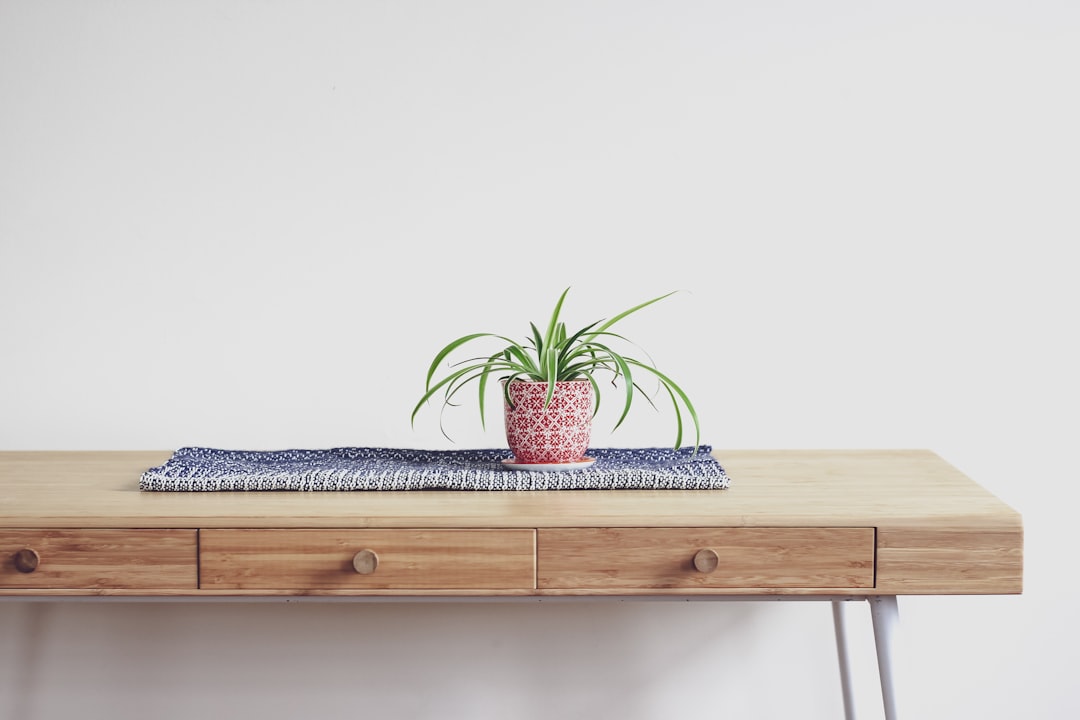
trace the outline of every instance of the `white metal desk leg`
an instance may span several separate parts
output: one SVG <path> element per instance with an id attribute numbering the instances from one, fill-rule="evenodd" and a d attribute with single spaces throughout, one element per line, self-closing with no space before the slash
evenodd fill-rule
<path id="1" fill-rule="evenodd" d="M 869 599 L 875 639 L 883 705 L 886 720 L 898 720 L 896 689 L 894 685 L 894 668 L 896 631 L 899 625 L 898 605 L 896 596 L 874 596 Z"/>
<path id="2" fill-rule="evenodd" d="M 845 720 L 855 720 L 854 704 L 848 647 L 844 618 L 844 601 L 832 600 L 832 607 L 840 674 Z"/>

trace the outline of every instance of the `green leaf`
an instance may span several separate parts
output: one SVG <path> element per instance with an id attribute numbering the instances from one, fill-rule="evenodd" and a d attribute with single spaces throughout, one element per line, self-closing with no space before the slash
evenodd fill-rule
<path id="1" fill-rule="evenodd" d="M 663 295 L 652 299 L 631 308 L 617 315 L 600 326 L 594 334 L 599 334 L 619 321 L 629 315 L 675 294 L 678 291 L 673 291 Z M 589 339 L 594 336 L 590 336 Z"/>
<path id="2" fill-rule="evenodd" d="M 629 358 L 628 362 L 649 372 L 659 378 L 664 387 L 672 394 L 672 399 L 677 414 L 679 410 L 678 404 L 675 400 L 675 394 L 682 402 L 695 425 L 695 455 L 700 443 L 700 422 L 695 408 L 687 395 L 677 383 L 654 367 Z M 679 432 L 676 443 L 676 449 L 681 446 L 681 418 L 679 418 Z"/>

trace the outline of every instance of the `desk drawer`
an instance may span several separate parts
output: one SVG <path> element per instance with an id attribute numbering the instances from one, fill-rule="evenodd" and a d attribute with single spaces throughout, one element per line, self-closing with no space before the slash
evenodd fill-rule
<path id="1" fill-rule="evenodd" d="M 97 529 L 93 530 L 0 530 L 0 589 L 168 589 L 189 590 L 197 588 L 197 543 L 195 530 L 163 529 Z"/>
<path id="2" fill-rule="evenodd" d="M 619 528 L 611 529 L 540 529 L 537 538 L 538 589 L 645 592 L 665 589 L 816 588 L 851 588 L 874 587 L 874 528 Z"/>
<path id="3" fill-rule="evenodd" d="M 200 588 L 220 590 L 360 590 L 413 589 L 420 590 L 531 589 L 535 587 L 535 530 L 419 530 L 223 529 L 200 531 Z"/>

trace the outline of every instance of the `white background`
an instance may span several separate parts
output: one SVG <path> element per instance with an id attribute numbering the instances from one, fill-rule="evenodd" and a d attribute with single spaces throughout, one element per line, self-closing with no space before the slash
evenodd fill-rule
<path id="1" fill-rule="evenodd" d="M 456 446 L 441 437 L 434 409 L 408 424 L 428 362 L 445 341 L 474 330 L 524 336 L 569 285 L 567 320 L 585 324 L 672 289 L 684 290 L 622 326 L 697 401 L 706 442 L 720 448 L 929 447 L 1025 515 L 1025 594 L 1015 597 L 903 598 L 901 610 L 908 668 L 900 689 L 907 718 L 1076 718 L 1077 621 L 1063 583 L 1073 574 L 1078 388 L 1076 242 L 1078 238 L 1080 6 L 1066 0 L 893 2 L 283 2 L 0 1 L 0 449 L 172 449 L 186 444 L 253 449 L 340 446 L 491 447 L 503 443 L 498 424 L 481 433 L 473 407 L 447 417 Z M 842 715 L 828 604 L 122 604 L 2 603 L 0 607 L 0 718 L 378 717 L 387 718 L 836 718 Z M 602 421 L 594 446 L 668 445 L 673 439 L 672 415 L 641 406 L 614 435 Z M 866 605 L 850 605 L 861 718 L 881 717 Z"/>

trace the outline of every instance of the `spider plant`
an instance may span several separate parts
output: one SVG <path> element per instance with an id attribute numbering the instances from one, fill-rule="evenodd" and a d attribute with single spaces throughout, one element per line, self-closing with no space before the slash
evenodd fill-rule
<path id="1" fill-rule="evenodd" d="M 550 403 L 558 381 L 585 379 L 591 384 L 594 396 L 594 417 L 600 406 L 601 379 L 608 380 L 617 391 L 621 380 L 622 410 L 613 429 L 617 429 L 627 416 L 637 393 L 656 409 L 653 400 L 641 387 L 637 379 L 643 375 L 656 380 L 669 397 L 674 408 L 676 424 L 675 449 L 683 445 L 684 410 L 694 425 L 694 453 L 700 444 L 700 423 L 692 402 L 680 386 L 652 364 L 619 352 L 612 347 L 613 341 L 620 345 L 633 343 L 609 329 L 629 315 L 671 296 L 673 292 L 649 300 L 622 312 L 607 320 L 598 320 L 571 333 L 560 317 L 570 287 L 560 295 L 543 333 L 534 323 L 530 323 L 531 336 L 521 343 L 502 335 L 491 333 L 473 333 L 453 340 L 437 353 L 428 369 L 424 393 L 412 412 L 411 421 L 414 425 L 417 414 L 426 403 L 441 392 L 443 408 L 456 405 L 455 399 L 459 392 L 472 381 L 477 381 L 481 426 L 485 427 L 485 398 L 489 380 L 494 376 L 503 381 L 503 394 L 507 405 L 512 406 L 508 389 L 511 382 L 522 380 L 547 383 L 545 406 Z M 449 372 L 436 380 L 439 369 L 451 354 L 466 345 L 484 339 L 495 339 L 506 345 L 491 355 L 475 357 L 449 365 Z"/>

